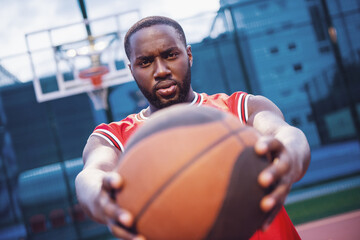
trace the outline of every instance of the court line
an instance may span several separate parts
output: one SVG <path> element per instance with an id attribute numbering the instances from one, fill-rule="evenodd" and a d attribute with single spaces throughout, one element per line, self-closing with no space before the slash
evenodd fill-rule
<path id="1" fill-rule="evenodd" d="M 310 188 L 295 190 L 292 193 L 291 191 L 285 202 L 285 204 L 289 204 L 294 203 L 312 198 L 318 197 L 345 190 L 353 188 L 360 186 L 360 176 L 356 176 L 350 178 L 324 184 L 315 186 Z"/>
<path id="2" fill-rule="evenodd" d="M 314 221 L 299 225 L 296 226 L 297 231 L 299 232 L 317 228 L 320 227 L 335 223 L 337 223 L 348 220 L 356 218 L 360 218 L 360 210 L 358 210 L 348 213 L 337 215 L 323 219 Z"/>

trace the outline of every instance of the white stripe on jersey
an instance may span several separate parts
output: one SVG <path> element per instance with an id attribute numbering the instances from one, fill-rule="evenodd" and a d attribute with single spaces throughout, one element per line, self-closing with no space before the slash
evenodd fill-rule
<path id="1" fill-rule="evenodd" d="M 245 121 L 247 124 L 248 118 L 248 99 L 250 96 L 250 94 L 247 94 L 245 98 L 244 105 L 245 117 Z"/>
<path id="2" fill-rule="evenodd" d="M 246 123 L 248 119 L 248 107 L 247 105 L 248 99 L 250 95 L 250 94 L 241 93 L 241 94 L 239 98 L 237 106 L 238 110 L 238 116 L 241 123 L 246 124 Z M 244 111 L 245 119 L 242 118 L 242 110 L 241 110 L 242 108 L 241 103 L 244 97 L 245 97 L 244 102 Z"/>
<path id="3" fill-rule="evenodd" d="M 102 129 L 98 129 L 95 131 L 100 131 L 105 133 L 111 136 L 116 142 L 120 147 L 120 149 L 123 153 L 124 151 L 124 147 L 123 145 L 119 140 L 114 134 L 107 130 Z M 107 137 L 103 135 L 104 139 L 105 138 Z M 95 133 L 97 132 L 93 133 L 93 134 L 97 134 Z M 100 135 L 102 134 L 97 133 Z M 111 141 L 110 139 L 107 140 Z"/>
<path id="4" fill-rule="evenodd" d="M 143 109 L 138 113 L 140 114 L 136 114 L 135 117 L 137 121 L 143 121 L 148 119 L 148 117 L 147 117 L 142 113 L 147 109 Z M 137 116 L 140 115 L 140 118 Z"/>
<path id="5" fill-rule="evenodd" d="M 147 109 L 142 109 L 139 113 L 135 115 L 136 120 L 139 121 L 143 121 L 148 119 L 149 118 L 145 116 L 143 112 Z M 203 102 L 203 97 L 202 95 L 195 92 L 193 93 L 195 93 L 195 97 L 194 98 L 190 104 L 191 105 L 193 105 L 197 102 L 199 95 L 201 99 L 198 105 L 199 107 Z M 140 119 L 139 117 L 138 115 L 140 115 Z"/>
<path id="6" fill-rule="evenodd" d="M 197 101 L 198 97 L 198 95 L 195 91 L 194 94 L 195 92 L 195 96 L 193 100 L 190 104 L 190 105 L 194 105 Z"/>
<path id="7" fill-rule="evenodd" d="M 95 133 L 97 132 L 93 133 L 89 136 L 94 136 L 92 135 L 98 136 L 102 138 L 108 142 L 108 143 L 114 147 L 116 147 L 110 139 L 109 139 L 105 136 L 99 133 Z"/>

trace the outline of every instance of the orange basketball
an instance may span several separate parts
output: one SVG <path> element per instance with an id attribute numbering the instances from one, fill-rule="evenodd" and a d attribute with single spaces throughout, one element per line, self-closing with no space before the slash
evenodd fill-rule
<path id="1" fill-rule="evenodd" d="M 253 146 L 260 135 L 255 129 L 241 124 L 235 116 L 210 107 L 199 107 L 179 104 L 157 112 L 130 138 L 117 170 L 125 180 L 123 189 L 116 194 L 116 201 L 121 207 L 130 211 L 135 216 L 135 223 L 131 231 L 139 233 L 151 240 L 172 239 L 186 240 L 193 239 L 248 239 L 262 224 L 267 216 L 259 207 L 260 199 L 271 190 L 261 188 L 257 182 L 258 173 L 270 164 L 265 158 L 256 156 Z"/>

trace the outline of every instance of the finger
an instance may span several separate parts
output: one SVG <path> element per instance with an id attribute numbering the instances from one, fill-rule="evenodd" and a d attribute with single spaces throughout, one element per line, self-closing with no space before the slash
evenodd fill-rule
<path id="1" fill-rule="evenodd" d="M 287 184 L 282 184 L 278 186 L 277 186 L 273 192 L 266 196 L 260 201 L 260 205 L 261 209 L 265 212 L 269 212 L 270 211 L 277 205 L 281 205 L 283 204 L 288 193 L 290 189 L 290 186 Z"/>
<path id="2" fill-rule="evenodd" d="M 276 200 L 273 198 L 269 196 L 267 196 L 263 198 L 260 202 L 260 208 L 263 210 L 261 211 L 267 212 L 271 210 L 276 204 Z"/>
<path id="3" fill-rule="evenodd" d="M 116 199 L 116 191 L 120 189 L 121 188 L 123 184 L 123 180 L 119 174 L 115 172 L 111 172 L 106 174 L 103 179 L 103 184 L 102 186 L 104 190 L 108 192 L 109 196 L 114 200 Z"/>
<path id="4" fill-rule="evenodd" d="M 119 226 L 115 223 L 110 222 L 108 225 L 108 228 L 113 235 L 118 238 L 120 238 L 126 240 L 145 240 L 145 237 L 141 235 L 137 235 L 130 232 Z"/>
<path id="5" fill-rule="evenodd" d="M 268 143 L 268 151 L 272 152 L 276 152 L 281 151 L 284 147 L 284 146 L 279 140 L 275 138 L 271 138 L 267 143 Z"/>
<path id="6" fill-rule="evenodd" d="M 275 207 L 268 217 L 264 222 L 262 226 L 262 231 L 266 231 L 277 215 L 280 210 L 282 206 L 282 205 L 279 204 L 275 206 Z"/>
<path id="7" fill-rule="evenodd" d="M 260 203 L 260 205 L 261 209 L 265 212 L 270 212 L 270 214 L 265 221 L 262 226 L 262 230 L 265 231 L 267 230 L 271 223 L 273 221 L 283 205 L 284 202 L 286 197 L 290 190 L 290 186 L 286 184 L 282 184 L 276 188 L 271 194 L 264 197 Z"/>
<path id="8" fill-rule="evenodd" d="M 111 221 L 119 222 L 123 225 L 127 227 L 131 227 L 133 223 L 134 219 L 131 213 L 119 207 L 115 202 L 110 199 L 110 197 L 105 194 L 101 197 L 100 204 L 100 208 L 102 208 L 107 218 L 113 220 Z"/>
<path id="9" fill-rule="evenodd" d="M 115 172 L 110 172 L 112 173 L 108 173 L 103 179 L 103 188 L 109 191 L 109 190 L 114 189 L 120 189 L 122 187 L 123 181 L 123 180 L 119 174 Z"/>
<path id="10" fill-rule="evenodd" d="M 109 230 L 115 237 L 120 238 L 126 240 L 130 240 L 134 238 L 135 236 L 135 235 L 118 226 L 115 224 L 108 224 L 108 228 Z"/>
<path id="11" fill-rule="evenodd" d="M 279 157 L 281 158 L 276 158 L 272 164 L 266 168 L 259 174 L 258 179 L 259 184 L 263 187 L 268 187 L 272 184 L 274 183 L 287 173 L 288 173 L 290 169 L 290 165 L 289 160 L 285 157 Z"/>
<path id="12" fill-rule="evenodd" d="M 265 188 L 269 187 L 273 182 L 274 184 L 274 177 L 272 173 L 273 172 L 267 169 L 266 169 L 264 170 L 260 173 L 258 177 L 258 181 L 259 185 Z"/>
<path id="13" fill-rule="evenodd" d="M 268 151 L 268 143 L 270 140 L 270 138 L 266 136 L 262 136 L 264 137 L 260 137 L 257 142 L 256 142 L 254 146 L 255 152 L 259 155 L 265 155 Z"/>
<path id="14" fill-rule="evenodd" d="M 283 148 L 283 144 L 278 140 L 273 137 L 267 136 L 262 136 L 264 137 L 260 137 L 258 141 L 256 142 L 254 147 L 255 151 L 258 155 L 266 155 L 280 150 Z"/>

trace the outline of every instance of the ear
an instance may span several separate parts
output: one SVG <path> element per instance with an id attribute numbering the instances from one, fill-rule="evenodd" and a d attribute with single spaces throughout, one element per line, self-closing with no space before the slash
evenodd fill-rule
<path id="1" fill-rule="evenodd" d="M 132 66 L 131 68 L 131 63 L 128 63 L 128 67 L 132 75 L 133 75 Z"/>
<path id="2" fill-rule="evenodd" d="M 190 66 L 192 66 L 193 61 L 193 57 L 191 49 L 191 47 L 189 44 L 186 48 L 188 57 L 190 62 Z"/>

